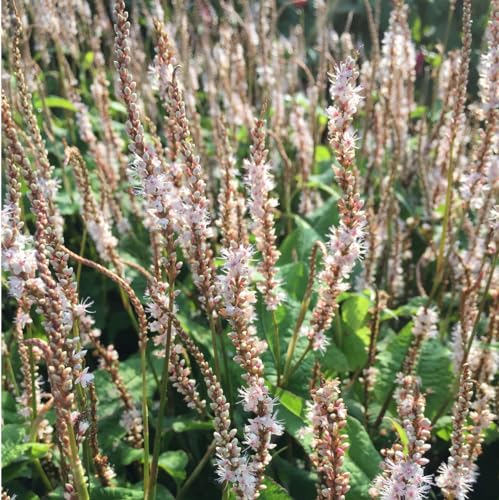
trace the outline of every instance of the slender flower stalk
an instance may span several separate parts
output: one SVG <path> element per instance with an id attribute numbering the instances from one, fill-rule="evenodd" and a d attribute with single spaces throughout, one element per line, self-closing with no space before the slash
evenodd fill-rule
<path id="1" fill-rule="evenodd" d="M 91 427 L 89 439 L 95 470 L 100 482 L 104 486 L 111 486 L 116 475 L 114 471 L 110 466 L 108 457 L 100 452 L 97 434 L 97 397 L 95 388 L 93 382 L 89 386 L 91 417 Z"/>
<path id="2" fill-rule="evenodd" d="M 328 121 L 330 144 L 335 153 L 339 165 L 332 166 L 337 181 L 344 193 L 338 204 L 340 219 L 340 227 L 332 227 L 328 244 L 328 254 L 325 259 L 324 268 L 319 275 L 319 298 L 313 311 L 311 323 L 307 335 L 313 349 L 324 352 L 329 342 L 325 335 L 331 324 L 338 306 L 336 300 L 340 293 L 349 288 L 348 281 L 355 263 L 364 254 L 364 230 L 366 222 L 363 204 L 356 190 L 355 157 L 355 136 L 351 128 L 353 118 L 361 101 L 360 88 L 356 86 L 358 71 L 353 59 L 349 58 L 337 66 L 331 78 L 330 93 L 334 104 L 328 108 L 329 123 Z"/>
<path id="3" fill-rule="evenodd" d="M 453 424 L 451 440 L 450 456 L 447 463 L 442 463 L 438 470 L 438 474 L 436 478 L 436 484 L 441 488 L 445 498 L 451 500 L 466 500 L 476 480 L 477 475 L 476 466 L 470 454 L 470 445 L 466 437 L 466 426 L 470 411 L 473 388 L 469 366 L 466 363 L 462 368 L 460 379 L 459 393 L 453 407 Z"/>

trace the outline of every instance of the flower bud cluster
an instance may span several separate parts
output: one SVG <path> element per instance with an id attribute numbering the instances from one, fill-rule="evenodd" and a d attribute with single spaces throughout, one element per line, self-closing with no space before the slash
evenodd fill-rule
<path id="1" fill-rule="evenodd" d="M 283 427 L 277 420 L 274 411 L 275 401 L 270 396 L 264 384 L 264 366 L 260 355 L 266 350 L 266 343 L 258 339 L 254 325 L 255 317 L 254 304 L 256 300 L 255 294 L 250 288 L 250 260 L 252 256 L 251 247 L 243 245 L 221 250 L 225 260 L 224 267 L 224 274 L 218 279 L 223 307 L 220 312 L 229 320 L 232 330 L 229 335 L 236 349 L 236 355 L 234 359 L 244 370 L 242 377 L 248 386 L 240 390 L 244 410 L 256 414 L 245 427 L 245 438 L 244 442 L 254 453 L 250 460 L 249 466 L 256 476 L 255 491 L 257 492 L 261 489 L 264 471 L 271 459 L 269 450 L 275 446 L 271 441 L 273 434 L 277 436 L 283 434 Z"/>
<path id="2" fill-rule="evenodd" d="M 269 310 L 275 310 L 282 300 L 279 290 L 279 283 L 275 276 L 276 272 L 275 267 L 280 254 L 276 246 L 276 238 L 274 224 L 274 210 L 278 203 L 276 199 L 271 197 L 271 192 L 274 187 L 274 183 L 267 160 L 268 152 L 265 147 L 266 134 L 264 121 L 256 118 L 251 134 L 253 142 L 250 148 L 250 158 L 244 161 L 246 173 L 246 184 L 250 198 L 248 204 L 249 212 L 253 221 L 251 227 L 256 239 L 256 248 L 261 253 L 262 259 L 259 265 L 259 270 L 262 274 L 264 279 L 259 288 L 264 297 L 266 305 Z"/>
<path id="3" fill-rule="evenodd" d="M 344 402 L 340 397 L 339 380 L 335 379 L 321 382 L 321 386 L 312 392 L 312 402 L 309 409 L 308 417 L 311 423 L 313 434 L 312 446 L 314 451 L 311 458 L 314 466 L 318 473 L 317 492 L 319 499 L 344 500 L 346 494 L 350 488 L 350 474 L 344 470 L 344 456 L 349 446 L 345 429 L 347 422 L 347 412 Z"/>
<path id="4" fill-rule="evenodd" d="M 382 450 L 385 459 L 381 466 L 383 470 L 382 474 L 376 477 L 370 490 L 371 497 L 386 500 L 397 500 L 410 499 L 421 500 L 425 499 L 432 484 L 432 476 L 424 475 L 424 467 L 429 461 L 423 456 L 431 446 L 427 443 L 431 434 L 431 425 L 429 420 L 424 417 L 425 398 L 419 391 L 419 382 L 413 375 L 404 375 L 400 373 L 397 377 L 398 387 L 394 396 L 397 403 L 397 410 L 400 420 L 408 441 L 404 446 L 398 442 L 393 444 L 391 448 Z"/>

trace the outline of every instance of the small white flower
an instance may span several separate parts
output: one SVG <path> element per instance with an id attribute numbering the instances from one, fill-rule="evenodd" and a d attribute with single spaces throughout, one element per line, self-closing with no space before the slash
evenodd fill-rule
<path id="1" fill-rule="evenodd" d="M 89 367 L 87 367 L 82 370 L 78 376 L 75 381 L 75 384 L 79 384 L 84 388 L 85 388 L 94 380 L 94 376 L 92 373 L 88 373 Z"/>

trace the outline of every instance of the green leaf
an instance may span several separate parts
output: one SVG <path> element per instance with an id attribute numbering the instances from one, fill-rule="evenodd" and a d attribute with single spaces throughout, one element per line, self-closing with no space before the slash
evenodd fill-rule
<path id="1" fill-rule="evenodd" d="M 17 410 L 14 396 L 10 392 L 2 391 L 2 416 L 4 424 L 9 424 L 22 423 L 24 418 L 20 416 Z"/>
<path id="2" fill-rule="evenodd" d="M 184 481 L 186 477 L 186 471 L 185 471 L 188 461 L 188 457 L 186 453 L 182 450 L 178 450 L 174 451 L 169 451 L 162 453 L 159 457 L 158 463 L 160 467 L 168 473 L 178 484 Z"/>
<path id="3" fill-rule="evenodd" d="M 29 458 L 35 459 L 40 458 L 46 455 L 49 451 L 53 445 L 46 443 L 26 443 L 27 446 L 26 451 Z"/>
<path id="4" fill-rule="evenodd" d="M 64 109 L 69 111 L 76 112 L 77 110 L 73 103 L 66 99 L 58 96 L 49 96 L 44 99 L 45 105 L 49 108 L 57 108 Z M 39 109 L 42 105 L 42 101 L 39 99 L 35 99 L 35 107 Z"/>
<path id="5" fill-rule="evenodd" d="M 438 339 L 433 339 L 425 342 L 422 349 L 417 371 L 421 379 L 422 385 L 422 389 L 426 394 L 426 407 L 425 414 L 428 418 L 432 419 L 445 401 L 449 399 L 449 407 L 452 403 L 452 394 L 450 394 L 450 389 L 454 381 L 454 377 L 450 351 L 448 347 L 443 345 Z"/>
<path id="6" fill-rule="evenodd" d="M 22 447 L 25 434 L 25 430 L 21 425 L 15 424 L 7 424 L 2 427 L 2 467 L 6 467 L 12 462 L 23 458 L 24 450 Z"/>
<path id="7" fill-rule="evenodd" d="M 90 51 L 86 52 L 82 62 L 82 68 L 85 70 L 89 69 L 91 66 L 94 60 L 94 53 L 93 51 Z"/>
<path id="8" fill-rule="evenodd" d="M 91 492 L 91 496 L 92 500 L 142 500 L 143 496 L 143 492 L 138 490 L 120 487 L 102 487 L 98 487 L 92 488 Z"/>
<path id="9" fill-rule="evenodd" d="M 350 328 L 354 332 L 361 328 L 365 323 L 369 309 L 371 305 L 370 301 L 365 295 L 355 295 L 343 302 L 341 308 L 341 315 L 343 320 Z"/>
<path id="10" fill-rule="evenodd" d="M 349 457 L 371 481 L 380 471 L 379 466 L 382 459 L 371 440 L 363 425 L 356 419 L 348 416 L 346 429 L 350 446 L 347 453 Z"/>
<path id="11" fill-rule="evenodd" d="M 397 420 L 387 417 L 387 418 L 391 423 L 399 437 L 400 442 L 403 446 L 403 451 L 405 456 L 406 454 L 407 457 L 408 452 L 408 448 L 409 440 L 407 434 L 405 430 L 400 424 Z"/>
<path id="12" fill-rule="evenodd" d="M 271 478 L 265 477 L 262 483 L 267 487 L 262 492 L 259 497 L 263 500 L 289 500 L 292 498 L 285 489 Z"/>
<path id="13" fill-rule="evenodd" d="M 316 498 L 316 491 L 315 487 L 317 479 L 317 475 L 313 472 L 307 471 L 303 467 L 299 467 L 290 463 L 279 456 L 275 456 L 272 461 L 273 466 L 278 470 L 278 476 L 280 481 L 293 499 L 309 499 Z"/>
<path id="14" fill-rule="evenodd" d="M 330 342 L 330 343 L 324 355 L 321 359 L 321 367 L 325 370 L 330 370 L 336 373 L 341 373 L 349 371 L 349 363 L 347 358 L 343 352 L 336 346 L 334 342 Z"/>
<path id="15" fill-rule="evenodd" d="M 412 322 L 409 322 L 400 332 L 397 336 L 392 330 L 378 345 L 379 353 L 378 353 L 375 366 L 379 370 L 374 389 L 374 394 L 378 402 L 382 405 L 390 390 L 393 389 L 396 376 L 400 369 L 411 340 Z"/>
<path id="16" fill-rule="evenodd" d="M 329 162 L 331 159 L 331 155 L 330 151 L 328 147 L 323 145 L 317 145 L 315 149 L 315 161 L 316 163 L 325 162 Z"/>
<path id="17" fill-rule="evenodd" d="M 299 216 L 295 216 L 294 219 L 297 227 L 285 238 L 280 248 L 281 256 L 278 263 L 281 265 L 293 262 L 297 260 L 306 261 L 310 255 L 310 251 L 316 240 L 322 240 L 320 236 L 311 225 Z"/>
<path id="18" fill-rule="evenodd" d="M 126 114 L 127 112 L 125 105 L 120 102 L 115 101 L 111 101 L 110 104 L 110 109 L 114 111 L 119 113 Z"/>
<path id="19" fill-rule="evenodd" d="M 143 458 L 144 453 L 142 449 L 137 449 L 127 445 L 121 442 L 119 446 L 116 450 L 116 456 L 120 456 L 119 460 L 116 460 L 116 463 L 122 465 L 129 465 L 135 462 L 140 462 Z"/>
<path id="20" fill-rule="evenodd" d="M 306 414 L 306 404 L 305 400 L 301 397 L 285 389 L 280 388 L 273 385 L 267 382 L 267 386 L 268 385 L 272 394 L 273 395 L 279 398 L 279 403 L 293 414 L 303 419 Z"/>
<path id="21" fill-rule="evenodd" d="M 115 385 L 106 371 L 100 370 L 96 370 L 94 373 L 99 400 L 99 410 L 101 418 L 112 415 L 120 415 L 123 411 L 123 406 Z M 134 401 L 141 402 L 142 392 L 142 383 L 140 375 L 140 359 L 138 353 L 125 360 L 120 362 L 119 367 L 120 374 L 127 389 L 130 393 Z M 147 369 L 147 387 L 148 397 L 152 398 L 156 385 L 152 370 Z M 155 366 L 157 372 L 160 369 L 162 360 L 153 356 L 151 359 Z"/>
<path id="22" fill-rule="evenodd" d="M 350 489 L 346 495 L 346 500 L 369 500 L 370 496 L 369 495 L 370 482 L 368 476 L 360 469 L 356 463 L 352 461 L 347 454 L 344 461 L 344 468 L 350 475 Z"/>
<path id="23" fill-rule="evenodd" d="M 416 312 L 419 308 L 421 306 L 425 304 L 428 298 L 420 297 L 414 297 L 409 300 L 408 303 L 403 305 L 391 312 L 397 316 L 408 317 L 412 317 Z"/>
<path id="24" fill-rule="evenodd" d="M 445 441 L 450 441 L 452 432 L 452 417 L 449 415 L 445 415 L 438 419 L 438 420 L 435 424 L 433 430 L 438 437 Z"/>
<path id="25" fill-rule="evenodd" d="M 297 300 L 302 300 L 307 285 L 308 275 L 308 267 L 304 262 L 300 261 L 300 262 L 285 264 L 279 268 L 279 274 L 284 288 L 290 297 L 292 297 Z"/>
<path id="26" fill-rule="evenodd" d="M 328 236 L 332 226 L 337 226 L 339 220 L 337 200 L 340 198 L 335 192 L 329 194 L 328 198 L 313 214 L 308 217 L 310 223 L 316 232 L 325 240 Z"/>
<path id="27" fill-rule="evenodd" d="M 349 366 L 351 371 L 354 371 L 362 367 L 366 364 L 368 355 L 368 348 L 370 332 L 370 328 L 366 326 L 358 329 L 353 332 L 347 330 L 343 335 L 341 345 L 342 350 L 348 360 Z"/>
<path id="28" fill-rule="evenodd" d="M 192 431 L 197 430 L 213 430 L 213 422 L 209 421 L 201 421 L 180 417 L 172 423 L 172 428 L 174 432 L 179 433 Z"/>

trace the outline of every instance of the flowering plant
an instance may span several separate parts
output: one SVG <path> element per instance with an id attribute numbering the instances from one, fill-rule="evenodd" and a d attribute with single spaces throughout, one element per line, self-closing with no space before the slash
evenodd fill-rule
<path id="1" fill-rule="evenodd" d="M 305 2 L 194 2 L 191 10 L 176 2 L 113 0 L 112 13 L 102 1 L 6 1 L 2 7 L 3 66 L 2 95 L 3 172 L 2 251 L 4 332 L 2 338 L 2 498 L 127 499 L 265 499 L 396 500 L 485 498 L 496 435 L 499 310 L 498 227 L 499 1 L 491 0 L 484 36 L 472 29 L 471 0 L 449 4 L 447 34 L 435 53 L 423 45 L 421 21 L 410 26 L 411 14 L 402 0 L 393 1 L 386 30 L 380 21 L 380 3 L 364 2 L 368 48 L 362 44 L 364 34 L 351 32 L 352 16 L 340 36 L 333 28 L 334 6 L 319 0 L 304 11 Z M 288 10 L 315 26 L 310 34 L 298 21 L 283 29 L 281 19 Z M 460 19 L 457 48 L 448 50 L 454 20 Z M 481 47 L 476 83 L 471 62 L 474 47 Z"/>

